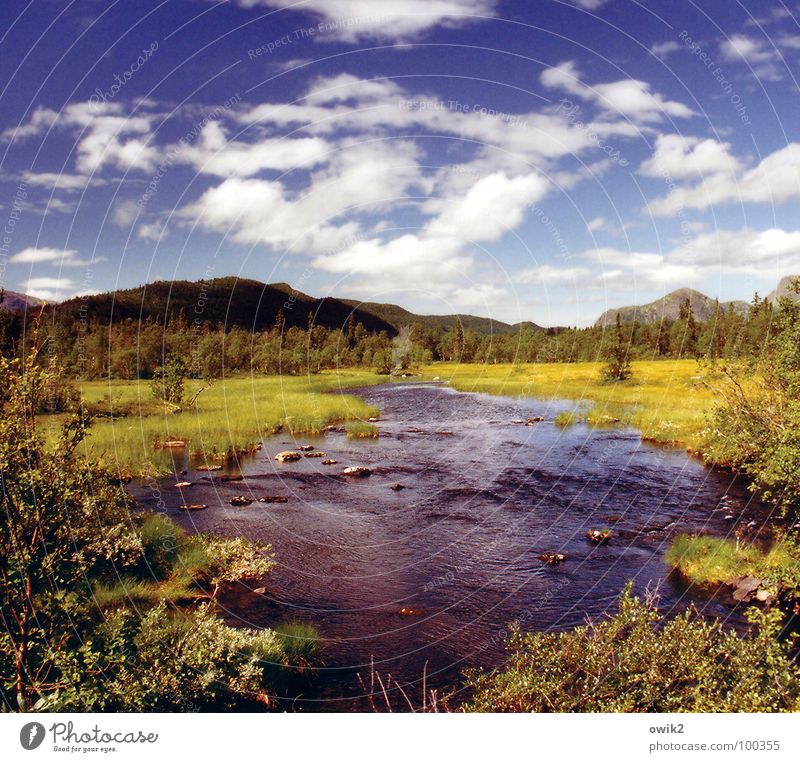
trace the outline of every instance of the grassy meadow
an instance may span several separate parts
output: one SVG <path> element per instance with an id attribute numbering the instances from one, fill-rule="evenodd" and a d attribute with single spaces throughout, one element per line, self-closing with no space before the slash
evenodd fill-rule
<path id="1" fill-rule="evenodd" d="M 213 457 L 252 450 L 263 438 L 281 431 L 299 434 L 315 434 L 334 424 L 346 424 L 350 438 L 375 437 L 378 429 L 366 421 L 380 412 L 353 395 L 328 392 L 388 382 L 388 378 L 368 369 L 350 369 L 307 376 L 235 376 L 216 381 L 178 411 L 153 399 L 151 381 L 96 381 L 79 383 L 80 395 L 96 415 L 86 446 L 96 454 L 103 454 L 125 472 L 133 475 L 162 473 L 171 467 L 170 451 L 162 446 L 170 440 L 182 440 L 190 453 Z M 708 433 L 706 418 L 714 403 L 714 394 L 701 376 L 701 368 L 695 360 L 665 360 L 633 363 L 633 378 L 619 384 L 600 380 L 601 363 L 503 364 L 494 365 L 443 363 L 422 367 L 420 380 L 441 379 L 457 390 L 510 396 L 573 400 L 574 408 L 561 414 L 556 422 L 563 427 L 583 422 L 593 425 L 627 424 L 639 429 L 645 439 L 701 453 Z M 43 420 L 54 438 L 64 416 L 55 415 Z M 188 381 L 184 398 L 189 401 L 202 387 L 201 381 Z"/>
<path id="2" fill-rule="evenodd" d="M 174 439 L 186 442 L 186 451 L 212 457 L 251 450 L 265 437 L 281 431 L 299 434 L 321 433 L 327 425 L 364 421 L 380 412 L 354 395 L 328 393 L 336 390 L 385 382 L 387 378 L 369 370 L 349 370 L 339 372 L 324 372 L 311 376 L 245 376 L 222 379 L 202 391 L 191 406 L 185 403 L 179 412 L 153 399 L 150 381 L 94 381 L 79 384 L 80 393 L 95 415 L 86 444 L 89 450 L 114 462 L 122 473 L 134 475 L 161 473 L 170 468 L 171 456 L 163 444 Z M 65 416 L 56 415 L 41 419 L 40 424 L 48 427 L 53 441 Z M 188 381 L 185 397 L 188 401 L 202 386 L 201 382 Z"/>
<path id="3" fill-rule="evenodd" d="M 708 434 L 706 417 L 714 404 L 714 393 L 705 382 L 703 372 L 696 360 L 633 361 L 633 377 L 625 382 L 609 383 L 600 379 L 601 363 L 560 363 L 517 365 L 507 364 L 486 365 L 440 364 L 425 366 L 422 377 L 426 380 L 438 377 L 458 390 L 510 396 L 574 400 L 575 408 L 559 418 L 559 426 L 585 421 L 591 425 L 628 424 L 641 431 L 643 438 L 654 442 L 683 447 L 694 453 L 702 452 Z"/>

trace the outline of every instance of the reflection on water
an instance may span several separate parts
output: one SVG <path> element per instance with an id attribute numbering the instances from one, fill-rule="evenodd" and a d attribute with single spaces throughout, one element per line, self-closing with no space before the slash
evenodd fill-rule
<path id="1" fill-rule="evenodd" d="M 357 704 L 362 691 L 355 674 L 367 675 L 372 657 L 377 671 L 409 683 L 419 683 L 426 663 L 430 687 L 454 685 L 465 665 L 497 665 L 503 658 L 502 639 L 507 623 L 515 619 L 531 630 L 566 629 L 613 608 L 624 582 L 634 579 L 637 592 L 658 588 L 663 609 L 688 605 L 687 592 L 670 580 L 662 556 L 673 534 L 692 530 L 727 535 L 744 513 L 760 510 L 740 484 L 679 452 L 645 445 L 631 429 L 556 428 L 552 418 L 573 403 L 462 394 L 438 385 L 412 384 L 365 388 L 357 393 L 382 411 L 379 440 L 351 441 L 341 432 L 296 440 L 284 434 L 265 441 L 263 450 L 240 464 L 246 480 L 221 483 L 213 474 L 197 472 L 176 453 L 178 472 L 185 469 L 193 486 L 180 493 L 174 479 L 132 490 L 145 507 L 163 499 L 167 512 L 192 529 L 267 541 L 273 544 L 277 564 L 263 596 L 245 590 L 224 600 L 227 620 L 262 627 L 290 617 L 314 622 L 323 635 L 323 664 L 313 690 L 298 704 L 309 709 L 346 709 Z M 339 464 L 326 467 L 319 457 L 278 465 L 271 456 L 302 443 L 312 444 Z M 227 502 L 238 493 L 250 496 L 286 495 L 289 502 L 233 508 Z M 609 546 L 592 546 L 585 539 L 586 530 L 607 527 L 615 533 Z M 537 556 L 547 551 L 565 552 L 568 561 L 557 567 L 546 566 Z M 348 465 L 368 465 L 373 476 L 351 480 L 341 474 Z M 176 510 L 181 503 L 208 503 L 208 510 L 187 515 Z M 708 613 L 730 617 L 731 611 L 715 601 L 700 602 Z M 545 420 L 528 426 L 513 421 L 541 415 Z"/>

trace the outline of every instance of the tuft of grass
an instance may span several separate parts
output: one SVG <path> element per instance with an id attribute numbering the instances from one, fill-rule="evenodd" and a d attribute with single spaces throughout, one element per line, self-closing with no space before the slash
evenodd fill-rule
<path id="1" fill-rule="evenodd" d="M 379 434 L 379 430 L 377 426 L 363 421 L 348 423 L 346 427 L 347 438 L 358 439 L 378 438 Z"/>
<path id="2" fill-rule="evenodd" d="M 555 425 L 560 428 L 568 428 L 580 422 L 581 418 L 580 414 L 575 411 L 562 411 L 555 416 L 554 421 Z"/>
<path id="3" fill-rule="evenodd" d="M 739 576 L 752 576 L 795 589 L 800 583 L 800 550 L 793 541 L 781 537 L 766 552 L 754 545 L 727 539 L 704 536 L 681 535 L 675 539 L 665 555 L 666 562 L 680 572 L 689 581 L 700 586 L 720 584 Z"/>
<path id="4" fill-rule="evenodd" d="M 273 629 L 282 645 L 284 651 L 292 663 L 311 663 L 320 651 L 320 636 L 318 630 L 311 624 L 297 620 L 292 620 L 277 624 Z"/>

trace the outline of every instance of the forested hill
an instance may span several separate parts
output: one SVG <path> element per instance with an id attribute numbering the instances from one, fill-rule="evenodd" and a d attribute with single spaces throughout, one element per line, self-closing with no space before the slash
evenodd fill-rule
<path id="1" fill-rule="evenodd" d="M 52 307 L 59 323 L 88 320 L 103 324 L 116 323 L 127 320 L 173 320 L 182 315 L 188 323 L 199 321 L 218 327 L 262 330 L 275 325 L 279 310 L 283 312 L 286 327 L 307 327 L 310 314 L 314 324 L 333 329 L 343 329 L 351 318 L 355 324 L 361 323 L 368 332 L 386 331 L 392 337 L 404 326 L 418 323 L 425 329 L 451 329 L 459 317 L 464 329 L 485 335 L 517 332 L 521 326 L 468 315 L 431 316 L 414 314 L 396 305 L 368 303 L 332 298 L 316 298 L 295 290 L 286 283 L 266 284 L 254 280 L 227 277 L 206 281 L 158 281 L 145 286 L 108 293 L 74 298 Z M 537 327 L 532 323 L 523 323 L 527 327 Z"/>
<path id="2" fill-rule="evenodd" d="M 128 320 L 154 320 L 161 322 L 184 318 L 190 325 L 196 321 L 216 327 L 262 330 L 274 327 L 279 311 L 283 313 L 286 327 L 307 327 L 309 321 L 330 328 L 344 328 L 351 317 L 371 332 L 386 331 L 393 335 L 397 332 L 389 323 L 365 311 L 353 308 L 340 300 L 332 298 L 317 299 L 295 290 L 286 283 L 266 284 L 253 280 L 230 277 L 205 281 L 159 281 L 135 288 L 71 299 L 55 306 L 58 322 L 88 320 L 102 324 L 117 323 Z"/>
<path id="3" fill-rule="evenodd" d="M 398 330 L 403 326 L 419 323 L 425 330 L 436 329 L 450 329 L 459 319 L 464 330 L 471 330 L 481 335 L 503 334 L 516 332 L 523 328 L 537 329 L 541 327 L 529 321 L 513 325 L 489 318 L 467 315 L 421 315 L 413 313 L 397 305 L 380 303 L 364 302 L 359 302 L 355 300 L 342 300 L 348 306 L 365 311 L 385 321 Z"/>
<path id="4" fill-rule="evenodd" d="M 714 314 L 717 307 L 718 301 L 687 287 L 672 292 L 657 300 L 648 304 L 610 309 L 604 312 L 594 324 L 598 327 L 610 325 L 615 322 L 618 314 L 622 323 L 629 323 L 638 322 L 642 324 L 665 321 L 675 321 L 680 315 L 681 307 L 688 300 L 696 320 L 703 321 L 710 319 Z M 727 311 L 731 308 L 739 314 L 746 314 L 748 307 L 747 303 L 742 301 L 719 303 L 719 307 Z"/>

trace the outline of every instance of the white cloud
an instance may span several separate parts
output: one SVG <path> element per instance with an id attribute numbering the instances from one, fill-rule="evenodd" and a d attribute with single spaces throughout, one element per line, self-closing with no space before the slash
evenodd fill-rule
<path id="1" fill-rule="evenodd" d="M 800 272 L 800 231 L 785 231 L 781 229 L 773 228 L 762 231 L 751 231 L 747 230 L 733 231 L 720 230 L 699 235 L 689 244 L 672 251 L 669 258 L 676 263 L 684 262 L 699 267 L 712 267 L 741 274 L 763 275 L 765 270 L 786 273 Z"/>
<path id="2" fill-rule="evenodd" d="M 58 114 L 47 109 L 37 109 L 27 124 L 3 133 L 6 138 L 16 140 L 38 136 L 52 127 L 75 129 L 80 137 L 76 146 L 76 167 L 81 174 L 90 175 L 105 165 L 115 166 L 124 171 L 134 170 L 153 171 L 161 153 L 149 143 L 156 114 L 125 113 L 122 103 L 88 102 L 70 103 Z"/>
<path id="3" fill-rule="evenodd" d="M 89 265 L 105 260 L 100 257 L 93 260 L 81 259 L 78 255 L 77 250 L 71 249 L 66 250 L 46 247 L 29 247 L 22 250 L 10 258 L 9 262 L 17 264 L 38 264 L 45 263 L 68 267 L 77 267 Z"/>
<path id="4" fill-rule="evenodd" d="M 509 230 L 520 224 L 528 207 L 545 196 L 550 184 L 538 174 L 510 178 L 500 171 L 480 179 L 461 197 L 454 199 L 443 199 L 430 202 L 424 207 L 428 211 L 438 211 L 439 215 L 428 227 L 428 235 L 457 237 L 464 240 L 487 241 L 496 240 Z"/>
<path id="5" fill-rule="evenodd" d="M 23 283 L 23 288 L 24 292 L 31 296 L 48 301 L 58 301 L 74 295 L 79 287 L 72 281 L 66 278 L 40 277 L 29 279 Z"/>
<path id="6" fill-rule="evenodd" d="M 309 167 L 325 161 L 330 147 L 327 142 L 317 137 L 299 138 L 271 138 L 251 143 L 240 141 L 228 141 L 223 126 L 216 122 L 211 122 L 202 131 L 197 143 L 183 146 L 178 149 L 177 159 L 193 166 L 196 171 L 223 177 L 237 176 L 250 177 L 264 170 L 276 170 L 283 171 L 301 167 Z"/>
<path id="7" fill-rule="evenodd" d="M 584 9 L 589 10 L 596 10 L 600 8 L 606 4 L 609 0 L 568 0 L 573 4 Z"/>
<path id="8" fill-rule="evenodd" d="M 359 225 L 352 219 L 343 224 L 338 235 L 333 221 L 343 215 L 352 217 L 394 206 L 420 181 L 417 147 L 409 141 L 395 140 L 387 145 L 376 143 L 361 143 L 339 151 L 325 168 L 311 174 L 310 185 L 302 192 L 291 192 L 279 182 L 256 179 L 229 178 L 220 185 L 206 191 L 200 199 L 181 210 L 179 214 L 183 219 L 196 219 L 202 227 L 232 235 L 233 239 L 242 243 L 265 243 L 277 247 L 290 247 L 297 250 L 319 251 L 350 240 L 359 233 Z"/>
<path id="9" fill-rule="evenodd" d="M 552 268 L 548 266 L 521 273 L 518 277 L 535 283 L 537 274 L 543 284 L 568 285 L 577 277 L 581 278 L 584 290 L 591 289 L 592 285 L 603 289 L 610 288 L 628 291 L 634 286 L 660 292 L 677 287 L 692 286 L 710 278 L 717 280 L 724 275 L 777 279 L 785 275 L 800 272 L 800 231 L 790 231 L 774 228 L 761 231 L 737 230 L 721 230 L 699 234 L 689 242 L 681 244 L 664 253 L 622 250 L 611 247 L 594 248 L 581 254 L 581 258 L 594 267 L 587 272 L 583 267 Z"/>
<path id="10" fill-rule="evenodd" d="M 755 39 L 742 34 L 734 34 L 720 44 L 720 49 L 723 55 L 724 60 L 729 61 L 744 61 L 753 64 L 759 64 L 773 61 L 773 53 L 766 49 L 764 42 L 761 40 Z"/>
<path id="11" fill-rule="evenodd" d="M 730 144 L 710 139 L 704 139 L 675 134 L 662 134 L 657 137 L 653 156 L 638 168 L 641 174 L 653 177 L 670 177 L 674 179 L 692 178 L 711 174 L 724 173 L 731 175 L 739 171 L 741 167 L 739 160 L 730 154 Z"/>
<path id="12" fill-rule="evenodd" d="M 720 52 L 724 61 L 744 63 L 750 67 L 755 75 L 761 79 L 776 81 L 782 79 L 784 69 L 780 65 L 782 60 L 779 51 L 769 42 L 761 38 L 755 38 L 742 34 L 734 34 L 720 44 Z"/>
<path id="13" fill-rule="evenodd" d="M 659 94 L 651 91 L 650 85 L 642 80 L 626 79 L 614 82 L 589 85 L 584 83 L 582 75 L 574 61 L 567 61 L 556 66 L 545 69 L 540 76 L 540 80 L 545 87 L 557 89 L 593 103 L 611 114 L 621 115 L 637 123 L 659 121 L 665 117 L 686 118 L 693 115 L 692 110 L 680 102 L 667 100 Z"/>
<path id="14" fill-rule="evenodd" d="M 590 274 L 590 269 L 583 267 L 558 267 L 550 265 L 543 265 L 523 270 L 517 273 L 514 277 L 515 282 L 552 286 L 573 285 Z"/>
<path id="15" fill-rule="evenodd" d="M 137 230 L 137 236 L 143 240 L 154 241 L 159 241 L 166 233 L 166 218 L 159 218 L 151 222 L 144 222 L 140 224 Z"/>
<path id="16" fill-rule="evenodd" d="M 103 180 L 99 178 L 82 175 L 63 173 L 36 173 L 28 171 L 23 173 L 23 180 L 26 184 L 54 191 L 72 191 L 83 190 L 91 186 L 96 186 L 104 184 Z"/>
<path id="17" fill-rule="evenodd" d="M 674 40 L 668 40 L 662 42 L 654 43 L 649 50 L 658 58 L 666 58 L 669 54 L 680 51 L 683 47 L 681 44 Z"/>
<path id="18" fill-rule="evenodd" d="M 493 16 L 498 0 L 309 0 L 301 4 L 294 0 L 235 0 L 242 6 L 250 8 L 260 6 L 311 13 L 320 18 L 318 28 L 322 39 L 352 43 L 370 39 L 381 40 L 408 41 L 435 27 L 455 27 L 473 21 L 481 21 L 475 16 Z"/>
<path id="19" fill-rule="evenodd" d="M 719 203 L 755 203 L 776 204 L 800 197 L 800 143 L 792 143 L 767 156 L 756 166 L 748 170 L 741 170 L 734 176 L 727 172 L 722 172 L 705 177 L 699 184 L 686 188 L 677 188 L 666 196 L 650 203 L 649 207 L 653 214 L 664 216 L 675 214 L 681 209 L 704 209 Z"/>
<path id="20" fill-rule="evenodd" d="M 137 203 L 131 200 L 124 200 L 116 203 L 112 213 L 112 222 L 119 227 L 126 228 L 130 226 L 137 218 L 141 210 Z"/>

